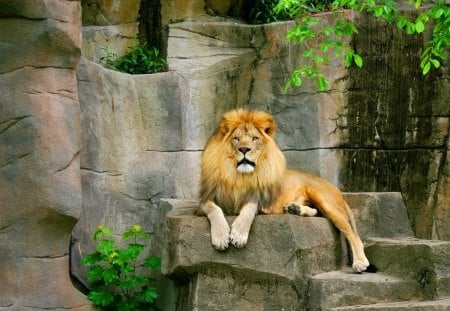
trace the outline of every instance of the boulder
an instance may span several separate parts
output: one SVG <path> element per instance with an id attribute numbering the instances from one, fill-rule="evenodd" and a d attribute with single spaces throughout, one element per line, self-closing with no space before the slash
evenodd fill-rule
<path id="1" fill-rule="evenodd" d="M 92 310 L 91 304 L 72 284 L 69 272 L 69 259 L 68 248 L 71 232 L 81 212 L 80 143 L 80 114 L 76 77 L 76 68 L 80 54 L 80 7 L 78 1 L 3 1 L 0 5 L 0 52 L 2 56 L 0 64 L 0 231 L 0 310 L 27 310 L 60 309 Z"/>
<path id="2" fill-rule="evenodd" d="M 377 267 L 378 273 L 352 273 L 351 268 L 347 266 L 347 250 L 340 234 L 325 217 L 301 217 L 288 214 L 278 215 L 257 215 L 250 231 L 248 243 L 239 249 L 233 247 L 221 252 L 214 249 L 211 244 L 210 225 L 206 217 L 195 216 L 197 202 L 169 199 L 163 199 L 160 206 L 171 211 L 167 214 L 166 227 L 162 234 L 164 241 L 162 257 L 162 272 L 174 282 L 165 288 L 165 292 L 172 292 L 177 302 L 170 310 L 221 310 L 225 309 L 254 310 L 340 310 L 383 307 L 382 303 L 401 307 L 411 305 L 416 307 L 417 300 L 436 300 L 436 306 L 448 307 L 448 292 L 450 276 L 449 251 L 450 242 L 440 241 L 418 240 L 414 238 L 406 214 L 406 210 L 399 193 L 344 193 L 345 197 L 354 214 L 357 225 L 366 246 L 366 253 L 371 263 Z M 423 308 L 435 302 L 417 303 L 417 308 Z M 226 217 L 230 225 L 236 217 Z"/>
<path id="3" fill-rule="evenodd" d="M 82 21 L 83 25 L 95 25 L 100 26 L 115 25 L 131 23 L 136 23 L 138 19 L 138 15 L 140 4 L 140 0 L 81 0 L 82 10 Z"/>

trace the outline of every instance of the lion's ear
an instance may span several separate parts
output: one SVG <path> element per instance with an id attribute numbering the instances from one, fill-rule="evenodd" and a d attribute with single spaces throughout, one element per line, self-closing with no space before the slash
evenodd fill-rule
<path id="1" fill-rule="evenodd" d="M 266 124 L 265 132 L 270 136 L 271 136 L 275 133 L 276 127 L 275 123 L 272 117 L 269 118 L 271 119 L 267 121 L 267 126 Z"/>
<path id="2" fill-rule="evenodd" d="M 269 135 L 269 136 L 273 136 L 273 133 L 274 135 L 276 129 L 276 125 L 274 120 L 272 116 L 265 113 L 264 114 L 264 115 L 257 118 L 257 122 L 256 126 L 262 131 Z"/>
<path id="3" fill-rule="evenodd" d="M 225 135 L 233 129 L 233 124 L 232 119 L 230 119 L 227 115 L 223 117 L 219 125 L 220 132 Z"/>

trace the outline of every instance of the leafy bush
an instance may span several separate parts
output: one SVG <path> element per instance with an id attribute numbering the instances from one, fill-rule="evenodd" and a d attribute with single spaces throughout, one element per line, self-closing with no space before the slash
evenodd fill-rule
<path id="1" fill-rule="evenodd" d="M 155 257 L 148 257 L 143 260 L 143 264 L 137 266 L 139 257 L 145 248 L 145 245 L 138 243 L 138 240 L 150 240 L 151 236 L 141 230 L 141 226 L 137 225 L 133 225 L 130 229 L 124 232 L 121 237 L 121 241 L 132 240 L 125 248 L 119 248 L 116 243 L 112 238 L 112 233 L 107 227 L 99 226 L 92 239 L 97 243 L 96 251 L 84 257 L 80 262 L 89 268 L 89 272 L 87 277 L 90 285 L 90 291 L 88 298 L 95 305 L 107 310 L 129 311 L 148 310 L 155 310 L 154 301 L 158 296 L 156 288 L 149 285 L 155 280 L 142 274 L 138 274 L 137 268 L 140 267 L 151 269 L 160 269 L 160 259 Z"/>
<path id="2" fill-rule="evenodd" d="M 313 45 L 308 44 L 308 40 L 317 40 L 321 42 L 318 50 L 309 49 L 304 52 L 302 56 L 306 61 L 306 65 L 297 67 L 291 75 L 286 87 L 286 91 L 291 85 L 300 87 L 304 78 L 316 79 L 319 91 L 327 90 L 328 81 L 319 69 L 322 64 L 330 63 L 327 52 L 334 49 L 334 57 L 343 57 L 346 67 L 354 64 L 361 68 L 364 60 L 348 45 L 343 43 L 342 38 L 349 37 L 358 32 L 354 24 L 339 13 L 346 9 L 350 9 L 360 13 L 364 12 L 392 23 L 410 35 L 424 32 L 427 24 L 432 24 L 431 39 L 422 53 L 420 65 L 424 75 L 428 73 L 432 67 L 439 68 L 441 64 L 446 58 L 446 50 L 450 43 L 450 7 L 446 4 L 446 0 L 436 0 L 426 7 L 421 7 L 423 0 L 408 0 L 417 9 L 421 9 L 414 20 L 400 14 L 397 1 L 391 0 L 334 0 L 328 3 L 320 0 L 279 0 L 274 9 L 274 13 L 283 12 L 298 20 L 297 25 L 287 33 L 287 40 L 293 40 L 298 44 Z M 335 12 L 335 22 L 330 26 L 321 26 L 319 19 L 312 14 L 317 11 L 310 9 L 323 7 Z"/>
<path id="3" fill-rule="evenodd" d="M 251 1 L 249 7 L 246 11 L 244 18 L 248 23 L 253 24 L 260 24 L 274 22 L 274 21 L 287 20 L 291 17 L 283 11 L 276 12 L 272 9 L 278 2 L 280 0 L 254 0 L 256 1 Z"/>
<path id="4" fill-rule="evenodd" d="M 248 1 L 249 4 L 246 10 L 244 18 L 248 23 L 253 24 L 257 24 L 268 23 L 278 21 L 290 20 L 294 18 L 292 10 L 283 10 L 285 9 L 274 10 L 274 8 L 281 0 L 255 0 L 253 1 Z M 296 2 L 300 6 L 307 11 L 312 12 L 317 12 L 329 10 L 333 0 L 310 0 L 306 1 L 292 1 L 292 3 Z"/>
<path id="5" fill-rule="evenodd" d="M 110 52 L 105 49 L 107 55 L 99 59 L 104 62 L 106 66 L 119 71 L 131 74 L 148 74 L 161 72 L 166 70 L 166 61 L 160 57 L 160 53 L 158 49 L 154 48 L 148 48 L 145 43 L 142 45 L 138 44 L 134 47 L 129 47 L 129 52 L 120 58 L 114 53 Z"/>

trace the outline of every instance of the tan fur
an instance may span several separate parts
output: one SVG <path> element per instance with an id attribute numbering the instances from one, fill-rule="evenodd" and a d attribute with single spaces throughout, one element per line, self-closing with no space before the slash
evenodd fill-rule
<path id="1" fill-rule="evenodd" d="M 341 231 L 349 242 L 353 255 L 353 269 L 358 272 L 364 271 L 370 265 L 364 253 L 364 247 L 357 233 L 352 214 L 340 191 L 334 186 L 321 178 L 298 171 L 287 170 L 284 157 L 274 138 L 276 126 L 272 116 L 263 112 L 240 109 L 225 114 L 217 130 L 208 141 L 202 156 L 201 167 L 201 190 L 198 214 L 207 216 L 211 224 L 212 245 L 219 250 L 225 250 L 230 243 L 238 247 L 244 246 L 247 242 L 249 230 L 256 214 L 280 214 L 288 211 L 301 216 L 315 216 L 317 209 Z M 230 229 L 223 214 L 238 215 Z"/>

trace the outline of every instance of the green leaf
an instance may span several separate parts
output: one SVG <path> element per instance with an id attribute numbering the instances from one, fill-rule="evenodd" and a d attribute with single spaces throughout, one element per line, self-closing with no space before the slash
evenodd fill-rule
<path id="1" fill-rule="evenodd" d="M 351 66 L 353 58 L 354 52 L 353 50 L 348 50 L 350 51 L 347 51 L 344 57 L 344 63 L 346 67 L 347 67 Z"/>
<path id="2" fill-rule="evenodd" d="M 111 253 L 116 246 L 116 244 L 114 241 L 110 240 L 101 240 L 98 245 L 96 250 L 103 254 L 108 255 Z"/>
<path id="3" fill-rule="evenodd" d="M 328 86 L 328 82 L 326 78 L 320 75 L 318 78 L 317 83 L 318 83 L 318 87 L 320 91 L 324 91 L 326 90 Z"/>
<path id="4" fill-rule="evenodd" d="M 419 21 L 417 23 L 416 21 L 415 28 L 416 32 L 419 33 L 423 32 L 425 28 L 424 24 L 422 23 L 424 22 Z"/>
<path id="5" fill-rule="evenodd" d="M 89 293 L 88 298 L 88 299 L 92 301 L 94 305 L 102 306 L 105 307 L 110 305 L 114 300 L 114 295 L 111 293 L 104 291 L 93 291 Z"/>
<path id="6" fill-rule="evenodd" d="M 141 296 L 144 301 L 150 303 L 154 301 L 155 299 L 159 297 L 157 290 L 155 287 L 150 287 L 142 291 Z"/>
<path id="7" fill-rule="evenodd" d="M 90 270 L 87 275 L 87 280 L 91 283 L 102 279 L 103 269 L 103 268 L 97 265 L 92 267 L 91 266 Z"/>
<path id="8" fill-rule="evenodd" d="M 120 282 L 120 287 L 125 288 L 134 288 L 142 284 L 147 283 L 149 282 L 149 278 L 142 276 L 136 275 L 138 276 L 132 276 L 128 278 L 122 279 Z"/>
<path id="9" fill-rule="evenodd" d="M 305 50 L 302 54 L 303 57 L 307 58 L 312 56 L 313 54 L 314 56 L 314 52 L 310 49 L 309 50 Z"/>
<path id="10" fill-rule="evenodd" d="M 96 251 L 97 252 L 94 252 L 85 256 L 85 257 L 81 259 L 80 263 L 89 267 L 90 266 L 95 265 L 102 261 L 104 257 L 100 252 Z"/>
<path id="11" fill-rule="evenodd" d="M 374 10 L 374 15 L 375 17 L 379 17 L 383 15 L 384 9 L 383 11 L 383 7 L 376 7 Z"/>
<path id="12" fill-rule="evenodd" d="M 421 0 L 416 0 L 415 3 L 415 8 L 418 9 L 419 8 L 421 4 Z"/>
<path id="13" fill-rule="evenodd" d="M 397 27 L 401 29 L 406 25 L 408 21 L 407 20 L 406 18 L 402 16 L 402 17 L 399 18 L 396 24 Z"/>
<path id="14" fill-rule="evenodd" d="M 437 19 L 441 17 L 444 12 L 444 9 L 440 8 L 434 12 L 434 18 Z"/>
<path id="15" fill-rule="evenodd" d="M 363 60 L 362 60 L 361 56 L 360 56 L 357 54 L 353 54 L 353 58 L 356 65 L 360 68 L 361 68 L 363 64 Z"/>
<path id="16" fill-rule="evenodd" d="M 118 280 L 118 271 L 117 271 L 114 269 L 107 269 L 103 270 L 101 275 L 106 285 L 112 284 L 113 283 Z"/>
<path id="17" fill-rule="evenodd" d="M 105 235 L 111 235 L 111 230 L 106 227 L 101 226 L 103 225 L 99 225 L 97 228 L 96 232 L 94 233 L 93 238 L 94 241 L 98 239 L 103 237 Z"/>
<path id="18" fill-rule="evenodd" d="M 439 68 L 440 66 L 440 62 L 438 60 L 434 59 L 430 59 L 430 61 L 433 65 L 435 68 Z"/>
<path id="19" fill-rule="evenodd" d="M 302 84 L 302 79 L 297 75 L 292 75 L 291 78 L 292 85 L 293 84 L 298 87 Z"/>
<path id="20" fill-rule="evenodd" d="M 425 75 L 428 73 L 431 68 L 431 63 L 429 62 L 427 62 L 423 68 L 422 74 Z"/>
<path id="21" fill-rule="evenodd" d="M 148 268 L 155 269 L 159 269 L 161 266 L 161 258 L 157 257 L 147 257 L 149 258 L 145 258 L 144 261 L 143 266 Z"/>

